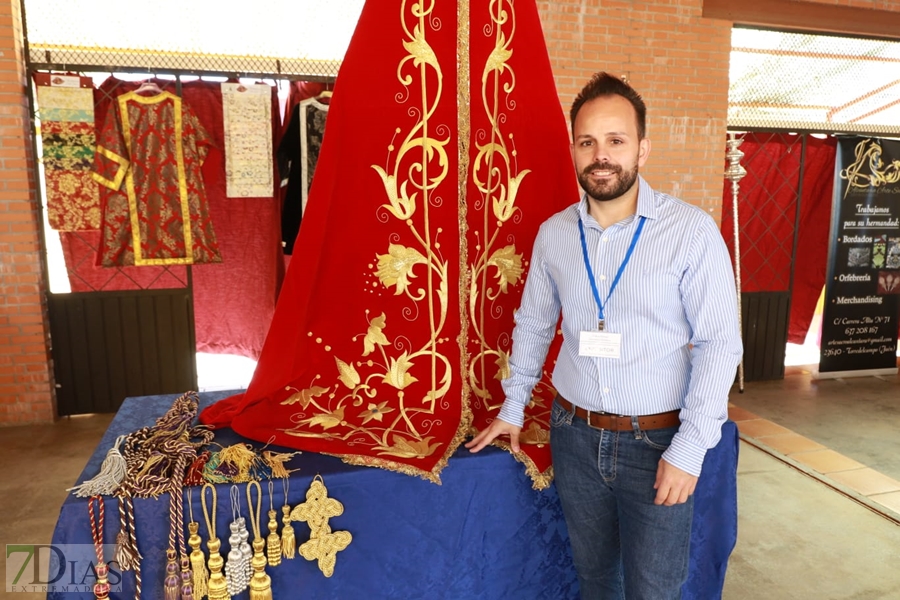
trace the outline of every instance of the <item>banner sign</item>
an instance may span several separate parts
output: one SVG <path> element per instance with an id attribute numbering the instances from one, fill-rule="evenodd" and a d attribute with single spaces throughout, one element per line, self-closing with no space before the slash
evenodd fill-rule
<path id="1" fill-rule="evenodd" d="M 821 342 L 819 373 L 897 369 L 898 322 L 900 302 L 900 141 L 846 136 L 838 140 L 830 241 Z"/>

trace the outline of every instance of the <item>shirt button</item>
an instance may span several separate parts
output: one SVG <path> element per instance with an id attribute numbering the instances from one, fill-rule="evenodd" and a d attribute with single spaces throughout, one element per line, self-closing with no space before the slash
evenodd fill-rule
<path id="1" fill-rule="evenodd" d="M 609 388 L 604 388 L 603 391 L 605 393 L 609 393 Z"/>
<path id="2" fill-rule="evenodd" d="M 604 275 L 600 275 L 599 279 L 602 281 L 605 281 L 606 280 L 606 276 Z"/>
<path id="3" fill-rule="evenodd" d="M 604 236 L 602 239 L 602 240 L 604 243 L 608 242 L 608 237 Z"/>

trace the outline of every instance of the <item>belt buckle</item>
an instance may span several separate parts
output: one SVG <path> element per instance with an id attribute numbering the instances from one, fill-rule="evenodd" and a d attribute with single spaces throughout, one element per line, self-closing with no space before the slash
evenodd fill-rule
<path id="1" fill-rule="evenodd" d="M 585 409 L 585 420 L 589 427 L 600 431 L 604 431 L 604 429 L 600 427 L 596 427 L 592 422 L 591 418 L 592 412 L 591 410 Z"/>

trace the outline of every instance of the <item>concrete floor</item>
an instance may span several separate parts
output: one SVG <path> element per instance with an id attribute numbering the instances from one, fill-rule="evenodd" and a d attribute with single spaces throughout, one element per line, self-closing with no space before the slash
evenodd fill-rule
<path id="1" fill-rule="evenodd" d="M 746 383 L 744 394 L 731 393 L 732 415 L 742 435 L 739 469 L 739 540 L 731 558 L 723 597 L 727 600 L 875 600 L 900 598 L 900 482 L 900 447 L 900 376 L 816 381 L 807 370 L 793 368 L 782 381 Z M 48 543 L 68 486 L 72 486 L 111 420 L 112 414 L 68 418 L 49 426 L 25 426 L 0 430 L 0 543 Z M 16 599 L 33 600 L 41 595 L 15 594 Z"/>

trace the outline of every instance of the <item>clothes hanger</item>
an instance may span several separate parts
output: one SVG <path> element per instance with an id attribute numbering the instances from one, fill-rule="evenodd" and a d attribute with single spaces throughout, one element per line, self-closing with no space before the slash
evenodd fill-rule
<path id="1" fill-rule="evenodd" d="M 150 80 L 146 80 L 135 91 L 135 93 L 151 92 L 154 94 L 161 94 L 162 92 L 161 88 L 154 82 Z"/>

